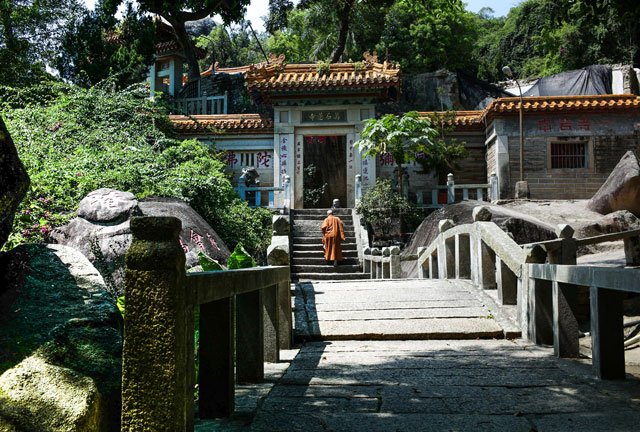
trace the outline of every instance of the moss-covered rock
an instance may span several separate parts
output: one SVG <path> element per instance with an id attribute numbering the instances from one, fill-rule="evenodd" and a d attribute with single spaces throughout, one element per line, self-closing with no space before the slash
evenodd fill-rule
<path id="1" fill-rule="evenodd" d="M 0 418 L 17 430 L 44 431 L 90 430 L 95 431 L 118 430 L 119 426 L 122 339 L 115 305 L 106 292 L 103 280 L 97 271 L 81 253 L 69 247 L 57 245 L 24 245 L 0 256 L 0 274 L 6 275 L 2 285 L 7 287 L 0 295 L 0 408 Z M 71 430 L 65 425 L 75 425 Z"/>

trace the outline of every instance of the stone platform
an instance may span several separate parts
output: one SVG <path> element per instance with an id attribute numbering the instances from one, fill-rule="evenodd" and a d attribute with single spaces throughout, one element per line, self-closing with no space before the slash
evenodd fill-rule
<path id="1" fill-rule="evenodd" d="M 294 307 L 295 315 L 295 335 L 298 340 L 386 340 L 409 339 L 450 339 L 503 338 L 505 334 L 504 328 L 493 318 L 501 311 L 488 299 L 482 298 L 477 290 L 470 283 L 463 281 L 435 280 L 428 281 L 422 280 L 365 281 L 347 283 L 315 281 L 296 283 Z"/>
<path id="2" fill-rule="evenodd" d="M 238 397 L 242 411 L 229 420 L 199 424 L 198 431 L 341 431 L 348 432 L 407 431 L 490 431 L 533 432 L 636 431 L 640 420 L 640 381 L 630 376 L 626 381 L 600 381 L 593 378 L 589 362 L 556 359 L 549 348 L 535 346 L 521 340 L 504 340 L 413 341 L 332 341 L 310 342 L 303 345 L 282 377 L 282 362 L 266 384 L 249 389 L 243 387 Z M 247 401 L 253 401 L 254 412 L 247 405 Z"/>

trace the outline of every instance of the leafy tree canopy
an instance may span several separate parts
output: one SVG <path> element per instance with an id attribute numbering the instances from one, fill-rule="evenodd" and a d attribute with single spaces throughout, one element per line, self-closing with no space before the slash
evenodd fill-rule
<path id="1" fill-rule="evenodd" d="M 392 156 L 397 167 L 398 183 L 402 195 L 402 165 L 412 161 L 419 161 L 425 169 L 441 171 L 444 166 L 449 166 L 457 159 L 464 156 L 464 145 L 445 140 L 438 130 L 432 127 L 432 121 L 427 118 L 421 118 L 417 112 L 413 111 L 400 116 L 388 114 L 379 119 L 367 119 L 359 140 L 353 144 L 360 150 L 363 156 L 376 156 L 382 153 L 387 153 Z"/>
<path id="2" fill-rule="evenodd" d="M 61 76 L 73 82 L 86 86 L 94 85 L 111 76 L 116 77 L 119 85 L 123 87 L 144 80 L 149 66 L 153 59 L 155 43 L 155 27 L 152 19 L 134 8 L 131 3 L 127 3 L 122 20 L 118 21 L 111 16 L 105 15 L 99 7 L 95 12 L 85 11 L 75 20 L 69 22 L 62 40 L 60 52 L 55 60 L 55 65 Z"/>
<path id="3" fill-rule="evenodd" d="M 478 35 L 474 15 L 464 9 L 462 0 L 397 0 L 387 14 L 382 35 L 378 47 L 378 52 L 386 54 L 389 59 L 399 62 L 405 72 L 422 72 L 431 71 L 441 68 L 447 68 L 451 70 L 467 68 L 471 63 L 473 47 Z"/>
<path id="4" fill-rule="evenodd" d="M 161 16 L 172 26 L 177 40 L 183 50 L 189 68 L 188 72 L 190 80 L 200 79 L 200 70 L 195 51 L 195 46 L 186 28 L 186 23 L 203 19 L 217 14 L 221 16 L 225 24 L 242 20 L 246 9 L 251 0 L 184 0 L 180 1 L 168 0 L 138 0 L 140 10 Z M 104 10 L 113 16 L 123 0 L 103 0 L 101 4 Z"/>
<path id="5" fill-rule="evenodd" d="M 61 40 L 67 23 L 74 20 L 83 9 L 82 5 L 76 0 L 0 0 L 0 63 L 2 70 L 0 77 L 0 85 L 23 86 L 47 76 L 46 66 L 51 64 L 52 60 L 60 49 Z"/>

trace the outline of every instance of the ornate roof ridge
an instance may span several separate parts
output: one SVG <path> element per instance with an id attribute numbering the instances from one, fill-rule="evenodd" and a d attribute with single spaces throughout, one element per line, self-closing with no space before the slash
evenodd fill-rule
<path id="1" fill-rule="evenodd" d="M 183 134 L 196 134 L 202 132 L 211 132 L 211 129 L 216 129 L 227 134 L 242 134 L 273 133 L 273 122 L 270 117 L 255 113 L 242 113 L 240 114 L 220 114 L 198 115 L 170 115 L 169 118 L 172 123 L 175 130 Z"/>

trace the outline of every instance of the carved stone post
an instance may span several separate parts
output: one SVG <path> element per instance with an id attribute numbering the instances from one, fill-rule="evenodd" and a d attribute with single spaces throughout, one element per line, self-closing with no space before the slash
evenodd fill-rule
<path id="1" fill-rule="evenodd" d="M 179 432 L 193 430 L 193 354 L 194 328 L 192 295 L 185 289 L 185 256 L 178 239 L 181 228 L 180 220 L 173 217 L 146 217 L 131 219 L 133 242 L 127 253 L 125 279 L 126 303 L 125 334 L 123 352 L 122 431 L 156 431 Z"/>

